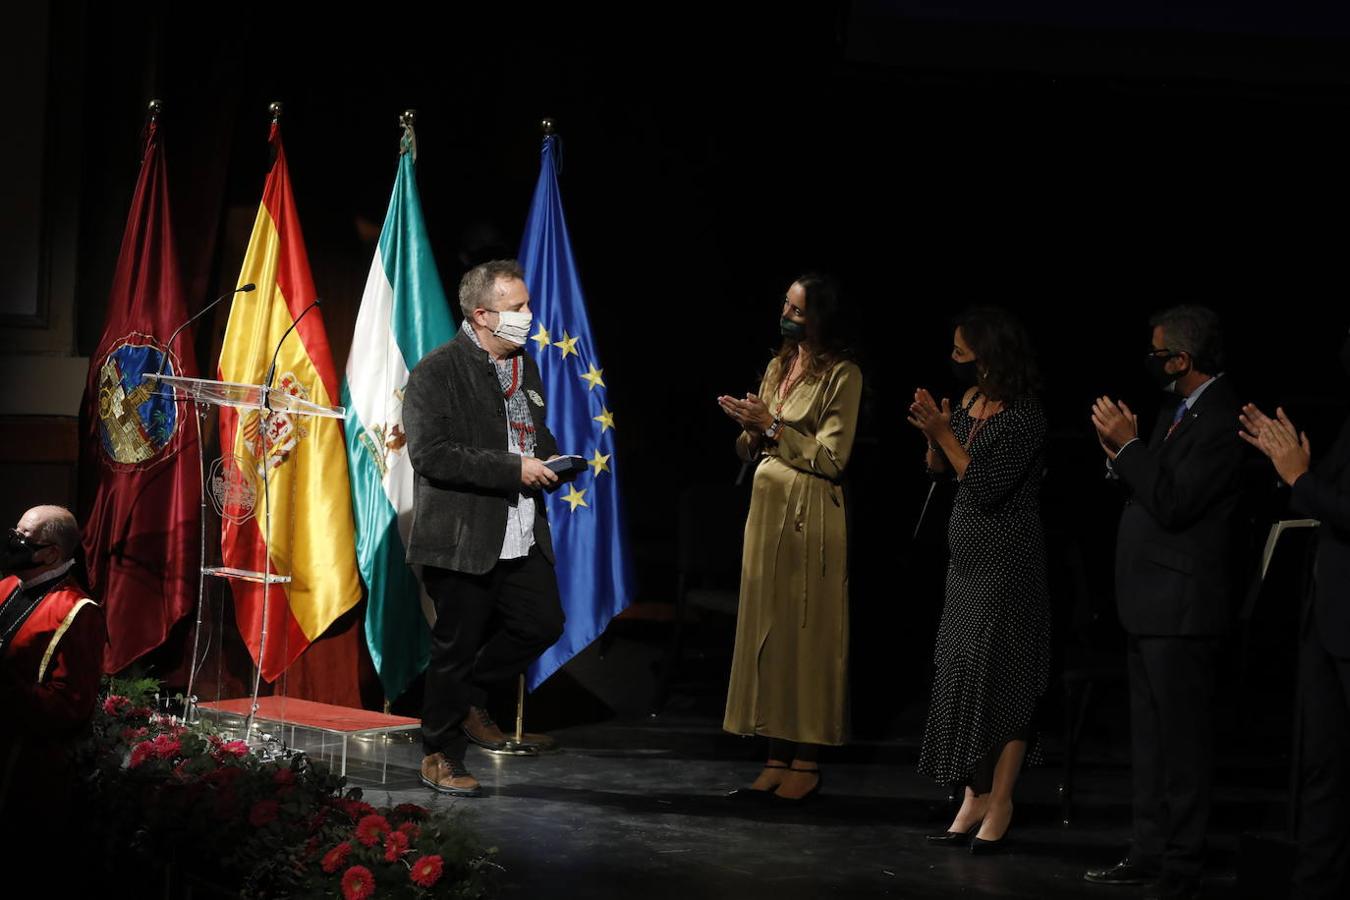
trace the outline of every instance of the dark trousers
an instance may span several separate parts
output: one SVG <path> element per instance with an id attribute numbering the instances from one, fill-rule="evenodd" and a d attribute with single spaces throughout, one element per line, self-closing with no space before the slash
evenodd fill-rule
<path id="1" fill-rule="evenodd" d="M 1212 637 L 1129 637 L 1127 651 L 1131 714 L 1133 814 L 1133 836 L 1130 859 L 1140 865 L 1161 867 L 1164 881 L 1181 885 L 1198 883 L 1201 875 L 1207 826 L 1210 810 L 1213 761 L 1212 710 L 1220 640 Z"/>
<path id="2" fill-rule="evenodd" d="M 428 566 L 423 571 L 424 584 L 435 605 L 437 620 L 433 629 L 422 719 L 422 735 L 425 754 L 440 752 L 453 759 L 462 760 L 468 745 L 460 726 L 470 706 L 484 707 L 488 687 L 516 677 L 561 636 L 564 620 L 553 567 L 534 546 L 526 557 L 501 561 L 484 575 L 471 575 Z"/>
<path id="3" fill-rule="evenodd" d="M 1296 823 L 1298 854 L 1294 877 L 1295 895 L 1300 898 L 1343 898 L 1350 895 L 1350 660 L 1336 658 L 1327 652 L 1318 635 L 1315 615 L 1310 609 L 1302 629 L 1299 664 L 1299 725 L 1301 737 L 1299 759 L 1299 800 Z"/>

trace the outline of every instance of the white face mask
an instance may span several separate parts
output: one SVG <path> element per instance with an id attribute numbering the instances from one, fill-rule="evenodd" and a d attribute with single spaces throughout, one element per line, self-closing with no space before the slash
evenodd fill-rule
<path id="1" fill-rule="evenodd" d="M 495 337 L 517 346 L 522 346 L 528 338 L 532 322 L 532 316 L 529 312 L 509 311 L 498 311 L 499 323 L 496 329 L 491 332 Z"/>

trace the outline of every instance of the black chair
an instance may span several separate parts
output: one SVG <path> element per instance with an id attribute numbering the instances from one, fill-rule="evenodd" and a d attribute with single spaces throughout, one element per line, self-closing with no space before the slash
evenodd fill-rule
<path id="1" fill-rule="evenodd" d="M 654 717 L 664 709 L 680 671 L 684 649 L 685 626 L 695 608 L 734 616 L 737 610 L 744 527 L 748 505 L 748 488 L 731 484 L 690 485 L 680 492 L 677 507 L 677 572 L 675 588 L 673 624 L 651 704 L 651 713 Z"/>
<path id="2" fill-rule="evenodd" d="M 1071 822 L 1077 760 L 1084 729 L 1101 691 L 1123 687 L 1126 682 L 1121 634 L 1110 593 L 1094 591 L 1090 585 L 1080 544 L 1071 536 L 1057 534 L 1054 575 L 1067 587 L 1070 600 L 1062 672 L 1063 704 L 1063 756 L 1059 792 L 1062 823 L 1067 826 Z"/>

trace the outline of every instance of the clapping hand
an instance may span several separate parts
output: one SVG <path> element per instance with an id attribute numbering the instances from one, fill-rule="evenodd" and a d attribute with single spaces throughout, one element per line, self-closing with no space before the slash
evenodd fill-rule
<path id="1" fill-rule="evenodd" d="M 920 388 L 915 391 L 914 399 L 909 408 L 908 422 L 925 434 L 930 444 L 936 446 L 943 435 L 950 432 L 951 405 L 949 400 L 944 398 L 939 406 L 928 390 Z"/>
<path id="2" fill-rule="evenodd" d="M 744 430 L 753 434 L 762 433 L 773 423 L 773 419 L 762 399 L 752 393 L 747 393 L 743 400 L 730 396 L 724 395 L 717 398 L 718 403 L 724 413 L 741 425 Z"/>
<path id="3" fill-rule="evenodd" d="M 1093 403 L 1092 421 L 1101 446 L 1110 459 L 1114 460 L 1119 451 L 1128 443 L 1138 437 L 1138 426 L 1137 417 L 1123 401 L 1118 403 L 1107 396 L 1101 396 Z"/>
<path id="4" fill-rule="evenodd" d="M 1291 487 L 1297 479 L 1309 470 L 1311 462 L 1311 446 L 1306 434 L 1299 432 L 1281 407 L 1276 409 L 1276 418 L 1269 418 L 1253 404 L 1246 404 L 1239 418 L 1242 428 L 1239 433 L 1242 438 L 1270 458 L 1280 478 Z"/>

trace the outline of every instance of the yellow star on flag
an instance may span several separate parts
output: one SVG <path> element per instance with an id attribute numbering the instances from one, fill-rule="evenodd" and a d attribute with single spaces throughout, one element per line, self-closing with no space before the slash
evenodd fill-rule
<path id="1" fill-rule="evenodd" d="M 562 500 L 569 503 L 571 507 L 571 511 L 574 512 L 578 506 L 587 507 L 589 508 L 584 499 L 586 488 L 578 491 L 575 485 L 569 485 L 569 493 L 563 496 Z"/>
<path id="2" fill-rule="evenodd" d="M 602 414 L 592 418 L 593 420 L 601 423 L 602 427 L 602 434 L 609 429 L 615 427 L 612 413 L 607 408 L 602 405 Z"/>
<path id="3" fill-rule="evenodd" d="M 593 390 L 597 385 L 605 388 L 605 384 L 602 379 L 603 370 L 597 370 L 592 363 L 589 366 L 589 371 L 580 376 L 582 379 L 587 381 L 589 385 L 589 390 Z"/>
<path id="4" fill-rule="evenodd" d="M 562 358 L 564 359 L 570 354 L 579 356 L 579 352 L 574 348 L 578 338 L 571 337 L 565 329 L 563 340 L 555 342 L 554 346 L 558 347 L 562 352 Z"/>
<path id="5" fill-rule="evenodd" d="M 602 470 L 606 472 L 610 471 L 608 464 L 611 455 L 602 455 L 596 448 L 592 459 L 588 461 L 588 465 L 592 467 L 594 471 L 594 476 L 598 477 Z"/>
<path id="6" fill-rule="evenodd" d="M 539 350 L 541 351 L 552 343 L 549 334 L 542 324 L 540 324 L 538 333 L 531 337 L 537 344 Z"/>

